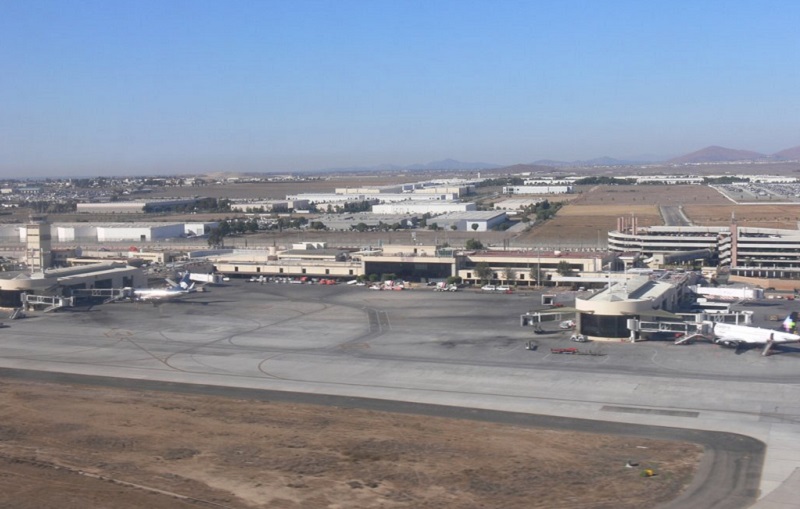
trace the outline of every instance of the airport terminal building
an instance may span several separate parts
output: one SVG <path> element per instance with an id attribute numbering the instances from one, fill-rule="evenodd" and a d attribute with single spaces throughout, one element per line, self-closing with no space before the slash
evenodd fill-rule
<path id="1" fill-rule="evenodd" d="M 639 227 L 634 219 L 620 218 L 617 229 L 608 233 L 608 245 L 610 250 L 620 253 L 636 253 L 647 262 L 657 264 L 701 259 L 706 260 L 710 266 L 730 266 L 731 275 L 758 278 L 785 279 L 800 279 L 800 230 L 742 227 L 734 223 L 729 226 L 711 227 L 687 226 L 661 226 Z"/>

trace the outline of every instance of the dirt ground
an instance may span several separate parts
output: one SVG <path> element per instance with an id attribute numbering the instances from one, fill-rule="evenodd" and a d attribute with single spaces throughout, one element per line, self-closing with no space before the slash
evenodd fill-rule
<path id="1" fill-rule="evenodd" d="M 104 507 L 122 509 L 146 507 L 154 509 L 201 507 L 244 508 L 487 508 L 643 508 L 674 498 L 689 482 L 703 453 L 700 445 L 529 428 L 479 422 L 328 407 L 20 381 L 0 380 L 0 507 L 77 509 Z M 654 468 L 656 477 L 642 477 L 644 468 Z M 635 469 L 624 466 L 631 458 L 640 464 Z"/>

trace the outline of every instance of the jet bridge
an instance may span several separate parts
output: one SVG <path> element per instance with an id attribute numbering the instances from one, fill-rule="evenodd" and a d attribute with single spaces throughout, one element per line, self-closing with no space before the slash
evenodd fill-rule
<path id="1" fill-rule="evenodd" d="M 73 297 L 52 296 L 29 294 L 23 292 L 21 298 L 24 309 L 35 309 L 35 306 L 46 306 L 40 311 L 45 312 L 49 312 L 64 307 L 71 307 L 73 304 Z"/>
<path id="2" fill-rule="evenodd" d="M 561 308 L 554 308 L 549 310 L 535 311 L 526 313 L 520 316 L 520 326 L 532 326 L 539 325 L 544 322 L 553 321 L 559 322 L 563 320 L 574 319 L 578 309 L 563 307 Z"/>
<path id="3" fill-rule="evenodd" d="M 730 313 L 696 314 L 682 314 L 681 317 L 688 318 L 692 317 L 695 319 L 680 322 L 672 321 L 643 321 L 634 318 L 627 320 L 627 326 L 631 333 L 630 338 L 631 342 L 639 341 L 638 336 L 642 332 L 656 333 L 660 332 L 684 334 L 675 344 L 683 343 L 698 338 L 708 338 L 712 333 L 709 324 L 714 322 L 731 323 L 738 325 L 752 325 L 752 312 L 748 311 Z"/>
<path id="4" fill-rule="evenodd" d="M 132 290 L 129 288 L 114 288 L 102 289 L 96 288 L 94 289 L 74 289 L 70 292 L 72 296 L 78 299 L 87 298 L 103 299 L 103 303 L 108 303 L 130 298 L 132 294 Z"/>

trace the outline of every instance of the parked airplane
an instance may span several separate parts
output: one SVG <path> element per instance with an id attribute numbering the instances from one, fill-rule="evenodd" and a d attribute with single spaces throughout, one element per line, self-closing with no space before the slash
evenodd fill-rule
<path id="1" fill-rule="evenodd" d="M 743 346 L 754 345 L 764 345 L 762 356 L 768 355 L 775 344 L 800 343 L 800 335 L 776 330 L 717 322 L 704 322 L 704 326 L 708 326 L 714 343 L 726 347 L 738 349 Z M 676 344 L 688 343 L 694 336 L 688 336 L 677 340 Z"/>
<path id="2" fill-rule="evenodd" d="M 133 300 L 157 302 L 177 299 L 195 291 L 195 283 L 190 278 L 190 273 L 186 272 L 178 283 L 168 279 L 169 287 L 160 289 L 156 288 L 132 289 L 131 297 Z"/>

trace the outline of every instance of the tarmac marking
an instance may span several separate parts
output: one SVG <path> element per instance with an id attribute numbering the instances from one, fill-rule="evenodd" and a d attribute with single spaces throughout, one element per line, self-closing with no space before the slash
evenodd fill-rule
<path id="1" fill-rule="evenodd" d="M 699 412 L 691 411 L 669 410 L 665 410 L 642 408 L 632 407 L 610 406 L 606 405 L 606 406 L 601 407 L 601 411 L 626 413 L 641 414 L 650 414 L 670 416 L 695 418 L 699 417 Z"/>

